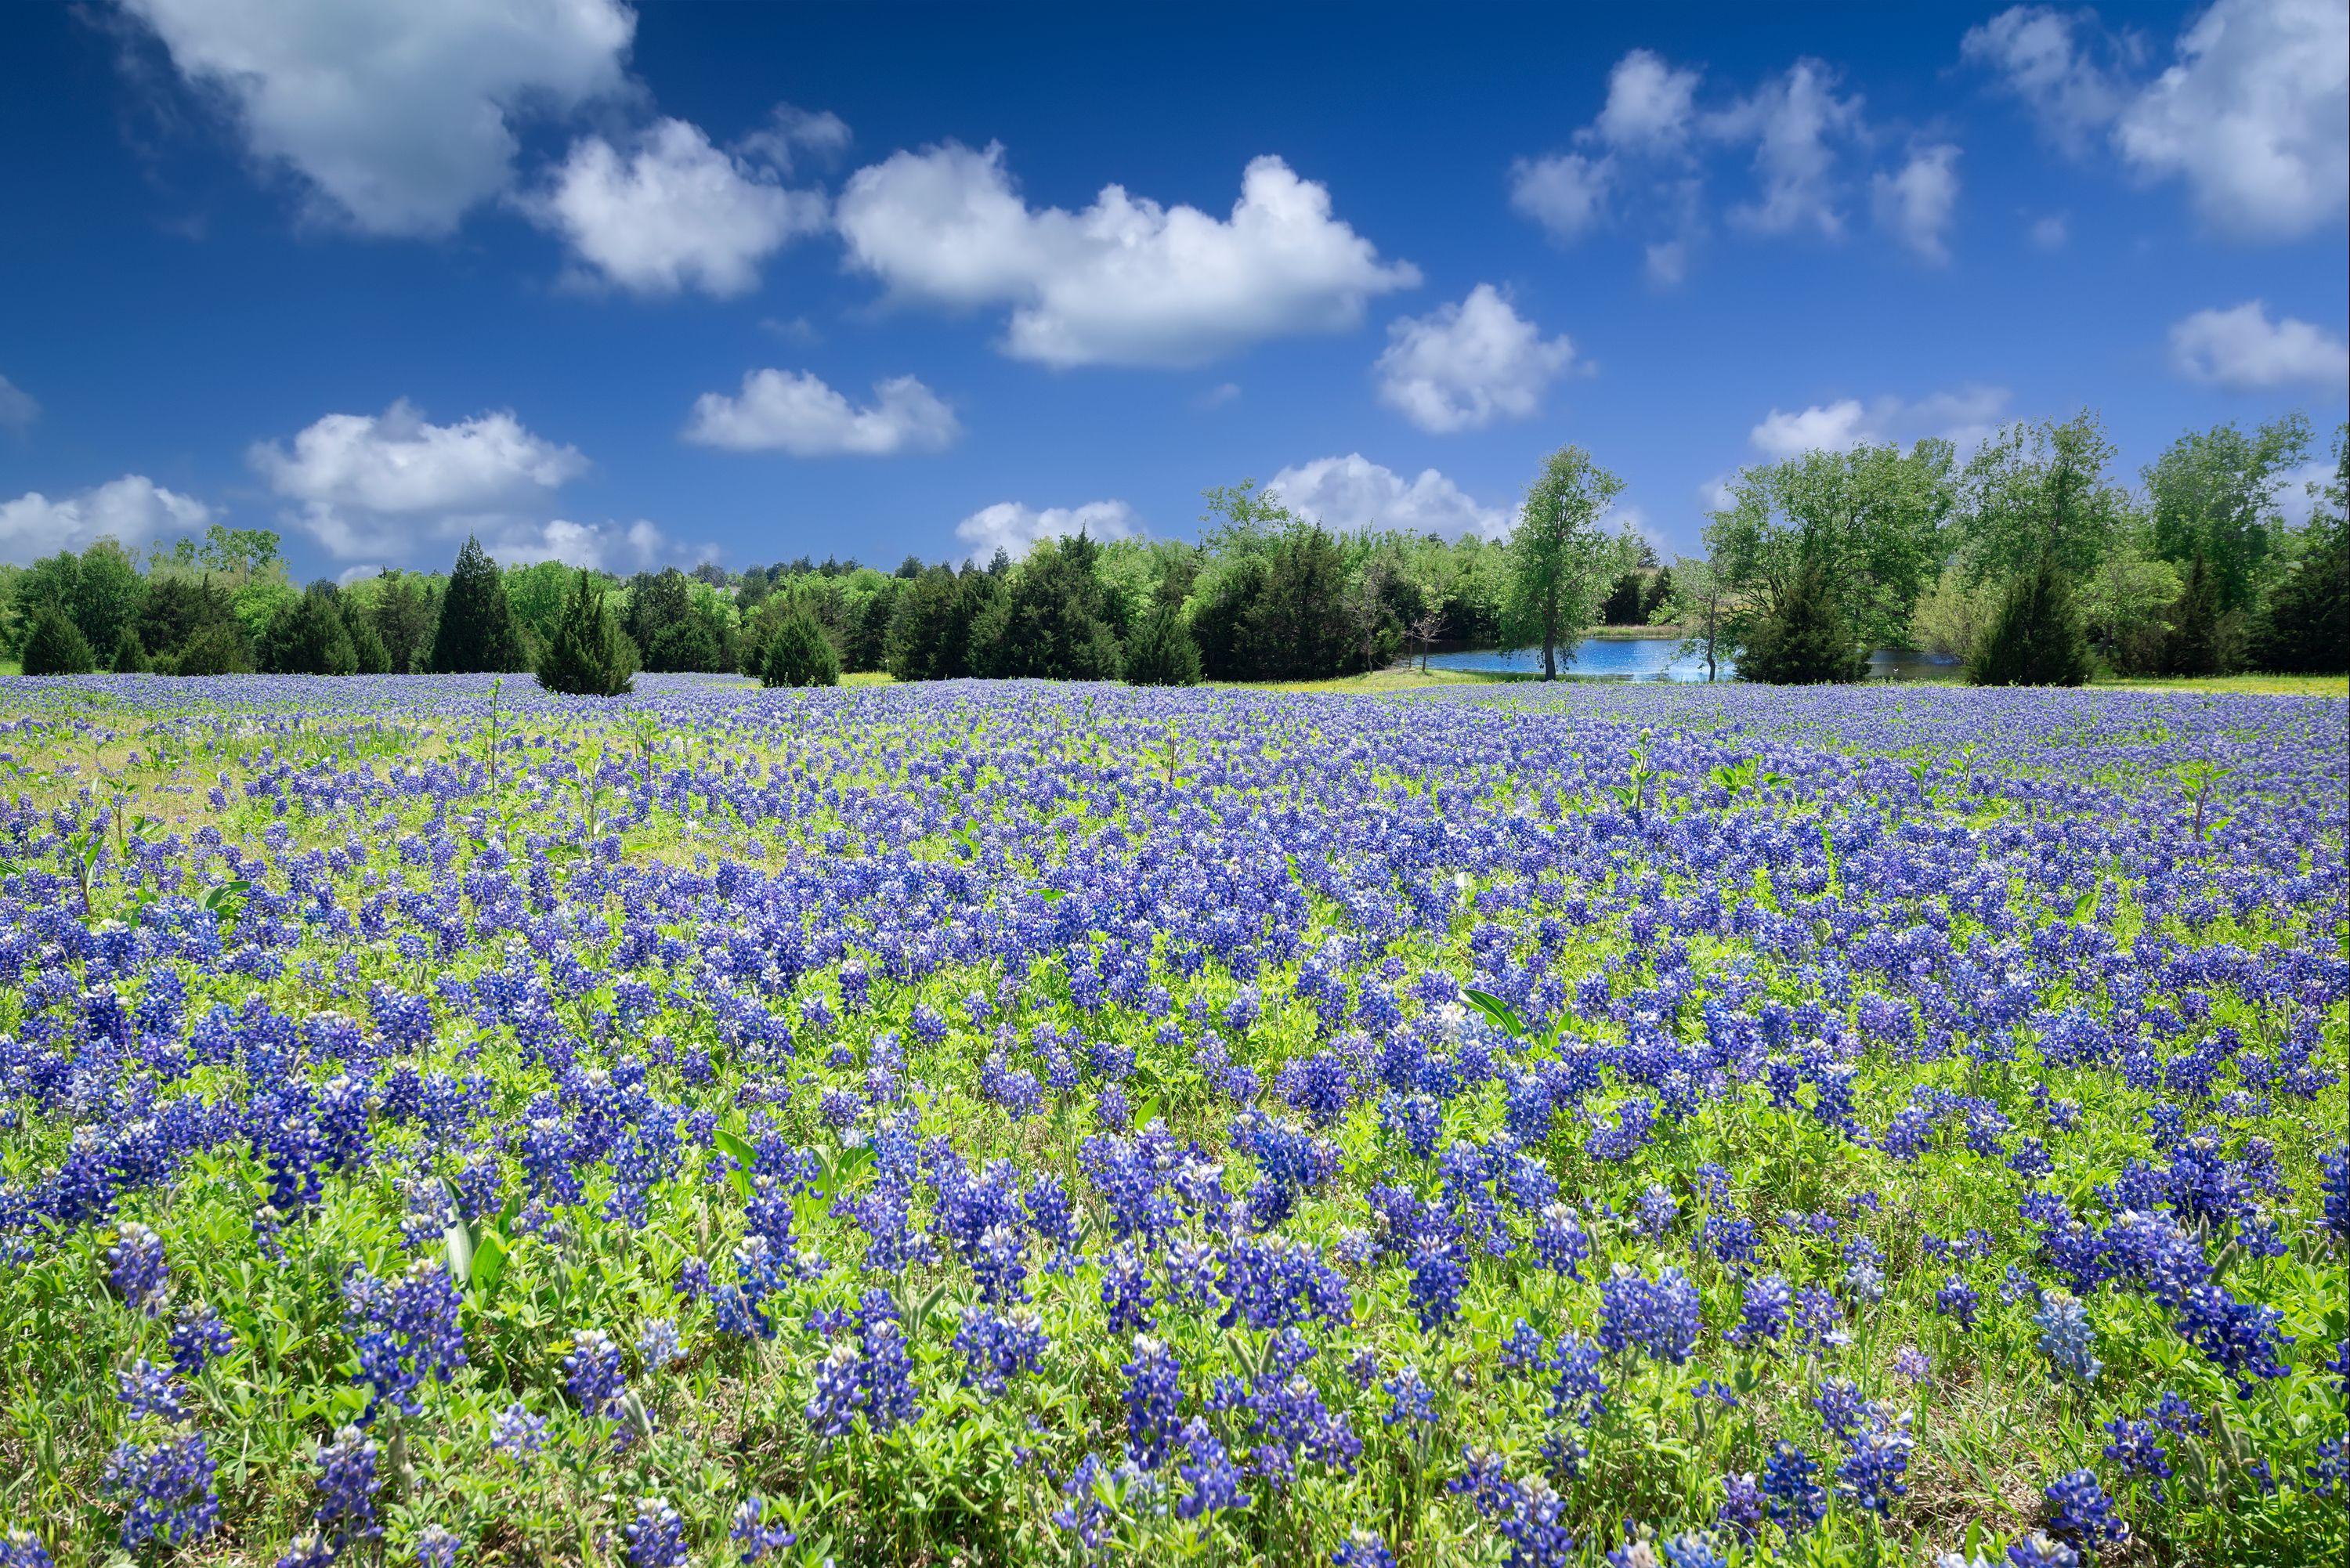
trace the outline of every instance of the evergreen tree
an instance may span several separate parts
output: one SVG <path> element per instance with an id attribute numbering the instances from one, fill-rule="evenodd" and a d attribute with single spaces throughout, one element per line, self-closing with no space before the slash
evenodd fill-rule
<path id="1" fill-rule="evenodd" d="M 901 582 L 885 642 L 885 667 L 898 681 L 946 679 L 963 672 L 963 652 L 949 645 L 958 622 L 959 589 L 955 575 L 945 567 L 930 567 Z"/>
<path id="2" fill-rule="evenodd" d="M 1638 571 L 1625 571 L 1616 577 L 1600 607 L 1599 618 L 1602 625 L 1619 627 L 1645 624 L 1643 582 Z"/>
<path id="3" fill-rule="evenodd" d="M 979 671 L 993 677 L 1087 680 L 1116 680 L 1119 666 L 1118 647 L 1107 619 L 1105 593 L 1097 572 L 1099 547 L 1083 531 L 1072 539 L 1042 541 L 1016 571 L 1010 572 L 1010 587 L 993 596 L 972 628 L 973 661 Z"/>
<path id="4" fill-rule="evenodd" d="M 2275 587 L 2255 628 L 2252 647 L 2253 660 L 2262 669 L 2282 672 L 2333 673 L 2350 668 L 2350 531 L 2338 524 L 2322 532 L 2317 531 L 2299 565 Z"/>
<path id="5" fill-rule="evenodd" d="M 370 675 L 391 673 L 390 654 L 369 618 L 346 597 L 343 605 L 344 621 L 355 653 L 357 673 Z"/>
<path id="6" fill-rule="evenodd" d="M 613 697 L 630 691 L 636 667 L 635 651 L 606 602 L 603 589 L 585 568 L 579 570 L 536 667 L 537 680 L 544 689 L 567 694 Z"/>
<path id="7" fill-rule="evenodd" d="M 152 584 L 141 607 L 136 630 L 142 649 L 159 664 L 169 665 L 203 627 L 220 622 L 234 624 L 237 637 L 244 636 L 241 623 L 236 623 L 232 596 L 209 579 L 177 575 L 165 576 Z"/>
<path id="8" fill-rule="evenodd" d="M 1814 556 L 1804 561 L 1770 614 L 1752 628 L 1738 655 L 1737 674 L 1741 680 L 1774 684 L 1811 684 L 1863 680 L 1867 671 L 1867 655 L 1855 640 L 1822 562 Z"/>
<path id="9" fill-rule="evenodd" d="M 355 674 L 359 667 L 357 653 L 342 617 L 333 584 L 315 582 L 272 622 L 264 647 L 264 664 L 271 673 L 334 676 Z"/>
<path id="10" fill-rule="evenodd" d="M 114 651 L 112 669 L 118 674 L 145 673 L 151 667 L 133 627 L 124 625 Z"/>
<path id="11" fill-rule="evenodd" d="M 900 589 L 896 578 L 886 578 L 863 602 L 857 615 L 856 627 L 844 649 L 844 667 L 850 671 L 878 670 L 886 668 L 888 631 Z"/>
<path id="12" fill-rule="evenodd" d="M 96 662 L 87 639 L 60 607 L 51 601 L 38 607 L 21 658 L 22 672 L 27 676 L 75 675 L 91 672 Z"/>
<path id="13" fill-rule="evenodd" d="M 689 610 L 682 618 L 671 622 L 660 629 L 652 645 L 646 649 L 646 668 L 662 671 L 710 672 L 723 669 L 723 649 L 709 623 L 702 617 Z"/>
<path id="14" fill-rule="evenodd" d="M 523 649 L 506 596 L 502 572 L 470 535 L 453 564 L 432 644 L 431 668 L 443 673 L 515 670 L 525 667 Z"/>
<path id="15" fill-rule="evenodd" d="M 1637 624 L 1645 625 L 1652 623 L 1659 613 L 1673 603 L 1675 590 L 1671 567 L 1666 566 L 1658 570 L 1650 579 L 1644 594 Z"/>
<path id="16" fill-rule="evenodd" d="M 240 622 L 232 618 L 206 621 L 198 626 L 179 647 L 170 660 L 171 672 L 183 676 L 208 676 L 253 672 L 256 662 L 254 646 Z"/>
<path id="17" fill-rule="evenodd" d="M 782 615 L 766 644 L 759 675 L 764 687 L 837 686 L 839 679 L 838 659 L 819 621 L 806 604 L 795 601 Z"/>
<path id="18" fill-rule="evenodd" d="M 2168 611 L 2169 632 L 2163 642 L 2162 670 L 2168 675 L 2198 676 L 2218 673 L 2220 667 L 2220 583 L 2206 556 L 2199 553 L 2191 557 L 2179 595 Z"/>
<path id="19" fill-rule="evenodd" d="M 2079 686 L 2090 676 L 2089 646 L 2073 599 L 2069 580 L 2053 562 L 2043 559 L 2037 568 L 2015 580 L 1968 665 L 1968 678 L 1973 684 L 2005 686 Z"/>
<path id="20" fill-rule="evenodd" d="M 1162 597 L 1136 623 L 1124 647 L 1122 662 L 1125 679 L 1135 685 L 1183 686 L 1198 684 L 1201 675 L 1201 655 L 1177 606 Z"/>

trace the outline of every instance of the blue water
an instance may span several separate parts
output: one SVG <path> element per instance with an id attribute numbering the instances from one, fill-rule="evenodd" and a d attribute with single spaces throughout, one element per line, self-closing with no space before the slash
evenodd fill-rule
<path id="1" fill-rule="evenodd" d="M 1560 673 L 1563 677 L 1648 680 L 1702 681 L 1707 676 L 1702 655 L 1677 658 L 1678 639 L 1644 638 L 1636 639 L 1587 639 L 1576 645 L 1572 663 L 1562 659 Z M 1471 671 L 1540 674 L 1543 665 L 1541 649 L 1534 647 L 1510 649 L 1463 649 L 1430 655 L 1430 667 Z M 1951 667 L 1922 653 L 1886 649 L 1871 655 L 1871 678 L 1910 680 L 1947 677 Z M 1716 679 L 1734 677 L 1734 661 L 1725 654 L 1717 660 Z"/>

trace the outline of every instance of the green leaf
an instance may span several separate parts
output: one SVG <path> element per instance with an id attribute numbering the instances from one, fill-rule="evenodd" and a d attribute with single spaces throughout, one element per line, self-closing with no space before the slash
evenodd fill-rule
<path id="1" fill-rule="evenodd" d="M 1484 1015 L 1496 1026 L 1514 1038 L 1525 1038 L 1527 1031 L 1524 1024 L 1508 1004 L 1488 992 L 1473 988 L 1465 988 L 1463 993 L 1468 1002 Z"/>
<path id="2" fill-rule="evenodd" d="M 444 1249 L 452 1277 L 461 1289 L 468 1287 L 472 1281 L 476 1248 L 471 1227 L 456 1209 L 458 1195 L 452 1184 L 444 1177 L 442 1184 L 451 1202 L 454 1216 L 444 1229 Z"/>
<path id="3" fill-rule="evenodd" d="M 751 1197 L 754 1189 L 752 1171 L 756 1160 L 755 1151 L 746 1140 L 739 1135 L 723 1128 L 718 1128 L 712 1134 L 714 1146 L 735 1162 L 736 1168 L 729 1172 L 730 1179 L 740 1195 L 746 1200 Z"/>
<path id="4" fill-rule="evenodd" d="M 472 1261 L 473 1284 L 478 1299 L 485 1302 L 494 1292 L 509 1257 L 508 1246 L 502 1233 L 494 1229 L 484 1231 L 478 1239 Z"/>

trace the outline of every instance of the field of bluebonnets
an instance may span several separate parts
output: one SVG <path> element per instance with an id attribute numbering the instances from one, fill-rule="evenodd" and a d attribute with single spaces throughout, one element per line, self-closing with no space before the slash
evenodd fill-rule
<path id="1" fill-rule="evenodd" d="M 461 678 L 182 680 L 0 681 L 0 1563 L 2337 1563 L 2345 1543 L 2347 961 L 2343 701 L 2100 691 L 1611 687 L 1395 701 L 1024 684 L 775 693 L 650 679 L 635 700 L 573 702 Z"/>

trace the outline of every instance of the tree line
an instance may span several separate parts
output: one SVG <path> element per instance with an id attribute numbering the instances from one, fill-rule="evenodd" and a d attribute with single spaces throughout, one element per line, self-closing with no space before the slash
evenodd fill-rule
<path id="1" fill-rule="evenodd" d="M 2181 436 L 2128 488 L 2111 475 L 2115 452 L 2092 413 L 1999 431 L 1964 462 L 1944 440 L 1812 452 L 1740 472 L 1704 532 L 1704 554 L 1661 564 L 1640 536 L 1605 526 L 1621 482 L 1574 445 L 1547 457 L 1504 540 L 1326 528 L 1251 482 L 1209 489 L 1200 542 L 1073 536 L 958 566 L 909 557 L 891 571 L 836 558 L 608 576 L 547 562 L 502 567 L 469 538 L 447 574 L 388 571 L 348 584 L 292 584 L 276 534 L 219 526 L 137 559 L 111 539 L 0 572 L 0 648 L 30 672 L 348 673 L 536 670 L 556 690 L 610 694 L 644 670 L 744 672 L 772 684 L 825 684 L 868 670 L 906 680 L 1013 676 L 1180 685 L 1201 680 L 1310 680 L 1373 670 L 1441 646 L 1533 646 L 1555 677 L 1595 625 L 1669 629 L 1709 666 L 1752 680 L 1798 682 L 1862 679 L 1872 649 L 1916 648 L 1960 660 L 1981 682 L 2075 683 L 2100 669 L 2117 674 L 2342 670 L 2350 639 L 2350 545 L 2343 437 L 2305 524 L 2287 525 L 2288 476 L 2308 458 L 2310 427 L 2296 415 L 2244 432 L 2231 424 Z"/>

